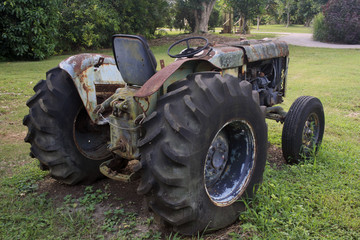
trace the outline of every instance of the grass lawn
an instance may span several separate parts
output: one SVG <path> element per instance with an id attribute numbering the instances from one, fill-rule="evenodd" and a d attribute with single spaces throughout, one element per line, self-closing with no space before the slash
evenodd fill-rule
<path id="1" fill-rule="evenodd" d="M 240 221 L 225 233 L 227 238 L 258 239 L 360 239 L 360 80 L 358 73 L 360 58 L 360 50 L 322 49 L 290 46 L 291 60 L 284 108 L 288 109 L 293 101 L 300 95 L 312 95 L 320 98 L 325 108 L 326 125 L 322 149 L 315 160 L 297 165 L 284 165 L 280 168 L 266 167 L 264 180 L 253 202 L 247 202 L 251 207 L 240 216 Z M 22 142 L 27 130 L 22 124 L 22 118 L 28 111 L 25 102 L 33 93 L 32 88 L 39 79 L 43 79 L 47 70 L 55 66 L 68 55 L 54 56 L 42 62 L 0 62 L 0 233 L 0 239 L 100 239 L 109 238 L 128 239 L 159 239 L 160 237 L 170 239 L 181 239 L 177 234 L 167 235 L 151 230 L 140 233 L 135 229 L 138 223 L 138 218 L 120 206 L 111 206 L 99 217 L 95 217 L 96 209 L 112 192 L 87 188 L 76 197 L 68 195 L 60 204 L 56 204 L 43 193 L 39 194 L 38 189 L 39 181 L 48 174 L 37 169 L 37 162 L 28 156 L 30 146 Z M 281 125 L 269 120 L 269 141 L 280 147 Z M 167 64 L 172 60 L 164 53 L 167 47 L 159 46 L 152 48 L 157 59 L 164 59 Z M 281 26 L 268 28 L 261 26 L 261 31 L 280 32 Z M 300 27 L 291 26 L 292 31 L 306 31 Z M 146 227 L 153 221 L 150 217 L 143 223 Z M 111 50 L 102 52 L 111 55 Z"/>
<path id="2" fill-rule="evenodd" d="M 251 33 L 270 32 L 278 32 L 297 33 L 312 33 L 312 28 L 310 27 L 305 27 L 302 25 L 291 25 L 287 28 L 286 29 L 286 25 L 279 24 L 277 25 L 260 25 L 258 31 L 256 26 L 252 26 L 251 29 Z"/>

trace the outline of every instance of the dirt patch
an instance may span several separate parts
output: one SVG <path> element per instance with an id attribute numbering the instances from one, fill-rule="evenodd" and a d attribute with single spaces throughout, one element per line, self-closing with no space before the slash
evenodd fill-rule
<path id="1" fill-rule="evenodd" d="M 116 181 L 106 178 L 104 178 L 96 182 L 91 185 L 95 189 L 100 189 L 104 192 L 110 193 L 109 198 L 104 200 L 103 204 L 112 206 L 116 207 L 121 205 L 128 209 L 128 211 L 140 213 L 144 212 L 143 201 L 143 196 L 136 194 L 136 188 L 139 183 L 139 179 L 131 183 L 127 183 Z M 71 186 L 63 184 L 48 176 L 45 179 L 39 182 L 39 186 L 38 193 L 47 193 L 48 198 L 52 199 L 55 206 L 60 206 L 64 201 L 64 197 L 71 194 L 73 198 L 78 198 L 83 196 L 85 189 L 88 185 L 79 185 Z"/>
<path id="2" fill-rule="evenodd" d="M 359 118 L 360 116 L 360 112 L 353 112 L 347 115 L 346 116 L 346 117 L 355 118 Z"/>
<path id="3" fill-rule="evenodd" d="M 12 143 L 17 142 L 15 143 L 23 142 L 25 137 L 27 133 L 27 131 L 24 131 L 20 132 L 7 132 L 1 133 L 0 138 L 4 143 Z M 10 122 L 9 124 L 11 124 Z"/>
<path id="4" fill-rule="evenodd" d="M 275 145 L 271 145 L 268 149 L 268 155 L 267 160 L 270 164 L 271 167 L 278 169 L 280 169 L 282 165 L 286 164 L 286 161 L 283 156 L 282 149 L 278 147 Z"/>
<path id="5" fill-rule="evenodd" d="M 136 234 L 146 233 L 150 231 L 150 229 L 156 231 L 161 231 L 166 235 L 170 235 L 170 230 L 156 224 L 144 224 L 147 220 L 154 217 L 152 213 L 148 208 L 144 196 L 137 194 L 136 189 L 139 183 L 139 179 L 129 183 L 121 182 L 105 178 L 96 182 L 91 185 L 94 190 L 100 189 L 102 192 L 106 192 L 110 194 L 109 197 L 99 204 L 97 206 L 93 214 L 93 216 L 100 225 L 104 219 L 104 212 L 110 209 L 114 209 L 123 208 L 126 212 L 135 213 L 137 217 Z M 64 205 L 64 198 L 69 195 L 73 198 L 77 199 L 84 196 L 86 185 L 81 185 L 69 186 L 61 183 L 48 176 L 43 180 L 39 181 L 38 194 L 47 193 L 47 197 L 53 200 L 54 207 L 60 207 Z M 239 221 L 228 227 L 204 236 L 204 239 L 227 239 L 231 238 L 229 234 L 235 234 L 245 239 L 250 236 L 248 232 L 244 232 L 239 225 Z M 282 165 L 286 163 L 282 155 L 282 150 L 278 147 L 273 145 L 268 148 L 268 160 L 271 166 L 279 169 Z M 188 240 L 192 238 L 184 238 Z"/>

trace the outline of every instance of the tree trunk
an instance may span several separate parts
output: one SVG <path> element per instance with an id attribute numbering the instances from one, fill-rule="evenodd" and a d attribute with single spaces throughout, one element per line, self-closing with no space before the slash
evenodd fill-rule
<path id="1" fill-rule="evenodd" d="M 212 0 L 208 2 L 201 1 L 201 8 L 199 9 L 194 10 L 195 22 L 195 27 L 194 32 L 197 33 L 207 33 L 208 31 L 208 24 L 211 13 L 215 4 L 216 0 Z"/>
<path id="2" fill-rule="evenodd" d="M 290 23 L 290 9 L 288 6 L 287 13 L 287 21 L 286 28 L 288 28 Z"/>
<path id="3" fill-rule="evenodd" d="M 243 18 L 243 23 L 242 34 L 246 35 L 247 33 L 246 29 L 247 23 L 247 19 L 245 15 Z"/>
<path id="4" fill-rule="evenodd" d="M 257 16 L 257 29 L 259 32 L 259 27 L 261 20 L 261 16 Z"/>

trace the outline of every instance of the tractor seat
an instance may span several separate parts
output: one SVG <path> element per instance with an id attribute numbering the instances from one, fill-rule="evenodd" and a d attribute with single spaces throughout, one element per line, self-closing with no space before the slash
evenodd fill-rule
<path id="1" fill-rule="evenodd" d="M 116 61 L 117 66 L 125 82 L 130 85 L 135 85 L 142 86 L 150 77 L 156 73 L 156 68 L 157 64 L 154 56 L 147 43 L 146 39 L 140 36 L 132 35 L 117 34 L 113 36 L 113 48 L 114 54 Z"/>

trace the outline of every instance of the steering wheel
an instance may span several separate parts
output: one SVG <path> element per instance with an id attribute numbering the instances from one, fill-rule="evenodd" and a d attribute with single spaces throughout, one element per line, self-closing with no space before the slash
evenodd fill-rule
<path id="1" fill-rule="evenodd" d="M 207 39 L 203 37 L 188 37 L 190 38 L 185 38 L 174 43 L 168 48 L 168 55 L 173 58 L 192 57 L 196 54 L 202 51 L 206 48 L 207 48 L 209 44 L 208 39 Z M 175 55 L 170 54 L 170 50 L 181 43 L 183 42 L 186 42 L 187 48 L 180 53 Z M 189 41 L 193 39 L 198 39 L 202 40 L 206 42 L 206 44 L 201 47 L 197 48 L 194 48 L 190 47 L 189 42 Z"/>

